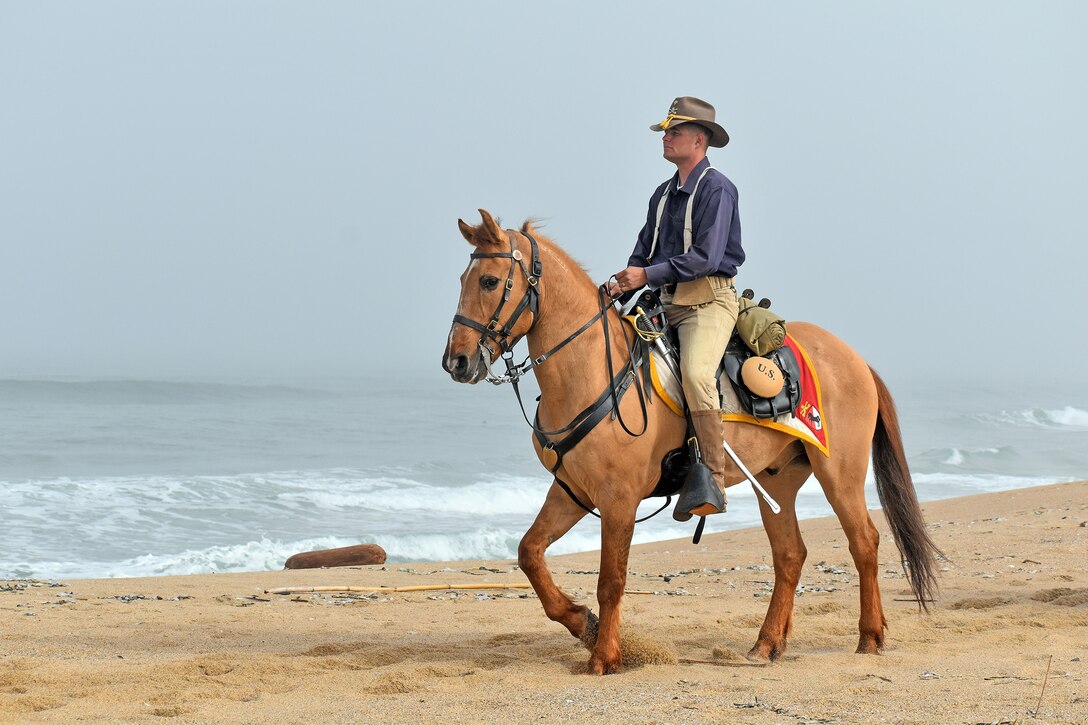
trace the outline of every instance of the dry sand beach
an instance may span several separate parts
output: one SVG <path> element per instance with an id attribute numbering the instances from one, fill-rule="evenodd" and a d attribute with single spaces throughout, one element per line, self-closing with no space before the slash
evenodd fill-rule
<path id="1" fill-rule="evenodd" d="M 930 616 L 917 613 L 881 514 L 873 516 L 882 530 L 882 592 L 889 626 L 887 651 L 880 657 L 854 655 L 858 608 L 856 578 L 841 530 L 834 518 L 801 522 L 809 552 L 795 609 L 794 634 L 782 660 L 767 666 L 752 665 L 743 656 L 756 639 L 770 588 L 769 550 L 762 528 L 708 535 L 699 546 L 675 540 L 633 547 L 624 621 L 629 633 L 625 672 L 597 679 L 578 673 L 589 655 L 564 629 L 546 619 L 531 589 L 266 594 L 275 587 L 523 584 L 524 578 L 513 561 L 481 561 L 135 579 L 1 582 L 0 587 L 0 720 L 7 722 L 440 722 L 529 721 L 825 723 L 880 722 L 1088 722 L 1088 481 L 931 502 L 923 506 L 935 540 L 951 561 L 942 562 L 941 602 Z M 560 586 L 594 607 L 596 554 L 591 552 L 549 559 Z"/>

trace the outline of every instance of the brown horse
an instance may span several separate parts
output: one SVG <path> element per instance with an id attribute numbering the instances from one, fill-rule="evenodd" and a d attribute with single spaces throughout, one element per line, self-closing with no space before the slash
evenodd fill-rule
<path id="1" fill-rule="evenodd" d="M 725 422 L 725 437 L 765 489 L 782 505 L 777 515 L 760 499 L 761 516 L 772 548 L 775 580 L 770 606 L 749 659 L 774 660 L 784 652 L 791 631 L 794 596 L 806 554 L 794 508 L 797 491 L 814 473 L 843 527 L 860 579 L 859 653 L 881 653 L 886 629 L 878 582 L 878 532 L 867 512 L 864 483 L 871 448 L 878 493 L 913 590 L 923 608 L 936 592 L 935 557 L 939 552 L 927 534 L 905 459 L 894 404 L 883 382 L 857 353 L 825 330 L 807 323 L 789 323 L 789 331 L 814 360 L 823 393 L 824 419 L 830 430 L 830 457 L 792 436 L 763 426 Z M 536 425 L 548 431 L 564 428 L 598 398 L 614 378 L 608 359 L 618 367 L 629 360 L 623 321 L 611 306 L 603 314 L 599 289 L 580 265 L 526 222 L 520 231 L 503 229 L 484 209 L 480 226 L 459 222 L 460 231 L 475 249 L 462 277 L 459 305 L 445 350 L 443 367 L 457 382 L 476 383 L 489 375 L 492 362 L 525 337 L 531 358 L 547 357 L 533 366 L 541 394 Z M 601 518 L 601 556 L 598 583 L 599 621 L 586 606 L 577 605 L 555 585 L 544 559 L 545 550 L 587 514 L 554 480 L 536 520 L 519 543 L 519 562 L 550 619 L 561 623 L 592 652 L 588 671 L 598 674 L 615 673 L 621 668 L 620 611 L 637 508 L 658 483 L 663 455 L 682 445 L 686 422 L 655 399 L 651 388 L 646 405 L 630 392 L 619 400 L 618 417 L 606 416 L 562 460 L 556 474 L 581 501 L 598 508 Z M 736 466 L 725 473 L 734 484 L 746 480 Z"/>

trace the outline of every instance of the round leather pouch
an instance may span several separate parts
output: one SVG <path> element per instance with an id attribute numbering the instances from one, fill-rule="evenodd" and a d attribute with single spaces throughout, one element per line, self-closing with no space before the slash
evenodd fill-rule
<path id="1" fill-rule="evenodd" d="M 747 359 L 741 367 L 740 376 L 742 381 L 752 394 L 764 398 L 773 398 L 782 390 L 784 383 L 784 377 L 778 366 L 770 359 L 758 356 L 754 356 Z"/>

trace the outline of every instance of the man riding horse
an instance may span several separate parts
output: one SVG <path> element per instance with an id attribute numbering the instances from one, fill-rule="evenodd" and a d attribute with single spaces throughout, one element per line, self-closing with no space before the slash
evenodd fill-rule
<path id="1" fill-rule="evenodd" d="M 663 475 L 663 461 L 684 442 L 688 423 L 645 379 L 647 356 L 607 294 L 569 254 L 526 222 L 518 229 L 505 229 L 483 208 L 477 226 L 458 219 L 460 234 L 472 247 L 441 364 L 457 383 L 512 383 L 531 371 L 540 387 L 539 405 L 530 423 L 537 456 L 554 476 L 538 515 L 518 545 L 518 561 L 546 613 L 592 651 L 586 671 L 595 675 L 619 672 L 623 663 L 619 632 L 630 550 L 639 504 L 656 493 Z M 823 430 L 834 429 L 834 444 L 797 437 L 789 428 L 721 418 L 713 374 L 736 319 L 738 304 L 731 280 L 742 259 L 735 187 L 704 158 L 707 145 L 723 146 L 728 137 L 713 120 L 713 108 L 697 99 L 679 98 L 657 130 L 663 130 L 665 157 L 677 165 L 677 174 L 653 194 L 648 219 L 628 268 L 617 274 L 612 296 L 650 285 L 663 289 L 673 324 L 680 327 L 685 390 L 705 457 L 729 485 L 748 477 L 740 461 L 754 472 L 753 480 L 770 494 L 757 502 L 773 556 L 774 584 L 765 619 L 748 657 L 759 662 L 780 658 L 793 628 L 794 601 L 807 554 L 794 507 L 799 489 L 814 475 L 842 526 L 857 573 L 860 608 L 857 653 L 876 654 L 884 649 L 886 624 L 881 599 L 880 535 L 868 511 L 865 491 L 870 459 L 876 490 L 914 596 L 923 610 L 935 599 L 938 549 L 928 534 L 910 475 L 893 400 L 884 382 L 849 345 L 815 324 L 791 320 L 788 334 L 819 380 L 819 410 Z M 600 616 L 556 586 L 544 553 L 596 507 L 600 514 L 601 548 L 596 593 Z M 699 476 L 712 494 L 673 515 L 704 515 L 702 508 L 724 509 L 724 496 L 710 476 Z M 529 354 L 521 365 L 513 362 L 513 347 L 525 339 Z M 507 364 L 507 374 L 495 377 L 490 366 L 501 357 Z M 736 457 L 724 461 L 723 426 Z"/>
<path id="2" fill-rule="evenodd" d="M 742 248 L 736 186 L 712 166 L 706 156 L 707 146 L 724 147 L 730 139 L 726 131 L 716 123 L 714 106 L 697 98 L 685 96 L 674 99 L 665 119 L 649 128 L 663 132 L 663 157 L 675 165 L 678 171 L 655 190 L 650 199 L 647 217 L 625 269 L 617 273 L 611 291 L 614 297 L 648 286 L 658 289 L 670 324 L 678 331 L 682 383 L 700 453 L 713 474 L 717 489 L 702 479 L 691 478 L 680 494 L 674 516 L 679 520 L 725 512 L 725 462 L 717 372 L 739 312 L 733 277 L 746 257 Z M 697 490 L 689 490 L 700 482 L 705 484 Z"/>

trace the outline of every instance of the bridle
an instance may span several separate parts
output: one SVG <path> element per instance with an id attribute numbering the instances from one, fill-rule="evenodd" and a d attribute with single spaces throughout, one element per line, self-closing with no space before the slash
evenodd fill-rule
<path id="1" fill-rule="evenodd" d="M 511 258 L 510 268 L 504 287 L 502 296 L 489 322 L 485 325 L 463 315 L 455 314 L 452 321 L 482 332 L 477 345 L 486 359 L 487 375 L 485 379 L 496 385 L 511 383 L 521 402 L 517 381 L 533 368 L 541 364 L 600 320 L 604 323 L 604 332 L 610 375 L 612 367 L 610 347 L 607 343 L 609 335 L 606 314 L 612 305 L 603 285 L 599 288 L 600 310 L 584 324 L 548 351 L 534 358 L 528 357 L 520 364 L 513 363 L 513 349 L 520 340 L 531 332 L 536 322 L 540 300 L 539 282 L 544 273 L 539 254 L 539 245 L 533 236 L 524 230 L 518 232 L 529 240 L 531 248 L 530 266 L 526 268 L 524 256 L 514 243 L 514 231 L 507 230 L 510 252 L 472 252 L 470 259 Z M 505 324 L 500 322 L 500 313 L 509 301 L 514 284 L 515 273 L 519 266 L 527 281 L 526 291 Z M 496 355 L 487 342 L 492 340 L 499 348 L 499 356 L 506 362 L 507 373 L 498 377 L 490 370 Z M 524 334 L 511 338 L 513 328 L 527 308 L 534 317 Z M 543 431 L 530 421 L 533 430 L 546 434 L 563 433 L 566 429 Z M 523 416 L 528 420 L 522 404 Z"/>
<path id="2" fill-rule="evenodd" d="M 454 315 L 453 321 L 481 332 L 481 337 L 478 344 L 488 363 L 488 381 L 500 384 L 491 374 L 490 367 L 495 358 L 495 353 L 487 343 L 492 340 L 497 346 L 501 357 L 512 356 L 512 349 L 523 336 L 510 340 L 511 332 L 523 313 L 527 310 L 534 316 L 525 335 L 533 328 L 539 308 L 539 295 L 538 282 L 543 273 L 537 241 L 530 234 L 522 232 L 530 241 L 532 258 L 528 269 L 525 264 L 524 255 L 515 247 L 513 235 L 508 233 L 510 252 L 473 252 L 469 257 L 474 260 L 492 258 L 509 258 L 511 262 L 502 296 L 489 322 L 485 325 L 459 314 Z M 515 272 L 519 266 L 527 281 L 526 291 L 505 324 L 500 323 L 500 314 L 509 301 L 514 284 Z"/>
<path id="3" fill-rule="evenodd" d="M 453 322 L 481 332 L 478 345 L 486 359 L 487 381 L 497 385 L 508 383 L 512 385 L 523 415 L 544 449 L 555 452 L 557 461 L 550 468 L 555 475 L 565 455 L 608 415 L 617 420 L 627 434 L 635 438 L 645 433 L 649 424 L 644 387 L 649 385 L 649 353 L 638 338 L 627 338 L 627 328 L 623 329 L 630 353 L 628 362 L 614 375 L 607 313 L 613 306 L 605 284 L 598 287 L 599 311 L 584 324 L 548 351 L 534 358 L 528 357 L 520 364 L 513 363 L 513 347 L 525 336 L 531 332 L 537 320 L 540 298 L 539 282 L 543 274 L 537 240 L 525 230 L 518 232 L 527 238 L 531 247 L 531 259 L 527 268 L 524 256 L 514 243 L 515 232 L 507 230 L 510 252 L 472 252 L 470 259 L 509 258 L 511 262 L 502 297 L 486 326 L 459 313 L 454 315 Z M 603 324 L 605 351 L 610 382 L 598 399 L 580 413 L 567 425 L 554 430 L 540 428 L 536 415 L 532 421 L 528 418 L 518 385 L 519 379 L 536 366 L 540 365 L 595 324 L 599 319 Z M 642 430 L 636 433 L 628 427 L 619 410 L 619 401 L 631 385 L 637 389 L 643 420 Z M 505 323 L 500 322 L 500 314 L 510 300 L 516 272 L 519 266 L 526 279 L 526 291 Z M 490 370 L 495 356 L 488 341 L 496 345 L 507 369 L 506 375 L 497 376 Z M 534 316 L 524 334 L 511 338 L 513 329 L 526 309 Z M 556 475 L 555 479 L 576 504 L 595 516 L 600 516 L 577 498 L 567 484 Z M 635 523 L 651 518 L 669 505 L 671 495 L 662 508 Z M 549 440 L 555 436 L 564 436 L 561 440 Z M 646 381 L 639 380 L 640 369 Z"/>
<path id="4" fill-rule="evenodd" d="M 605 315 L 610 306 L 602 302 L 599 312 L 578 329 L 551 349 L 535 358 L 528 357 L 520 364 L 513 363 L 513 347 L 534 328 L 538 314 L 540 293 L 539 282 L 544 273 L 539 254 L 539 245 L 533 236 L 526 231 L 514 232 L 507 229 L 510 252 L 475 252 L 470 255 L 470 259 L 511 258 L 510 270 L 504 284 L 503 295 L 486 326 L 461 314 L 454 314 L 453 321 L 481 332 L 478 345 L 487 362 L 487 381 L 497 385 L 512 383 L 517 391 L 517 381 L 533 368 L 539 365 L 579 336 Z M 525 293 L 505 323 L 500 323 L 500 314 L 510 299 L 516 272 L 519 266 L 526 279 L 527 285 Z M 511 339 L 512 331 L 520 317 L 527 309 L 534 316 L 525 333 Z M 524 256 L 514 243 L 514 236 L 517 232 L 528 238 L 531 249 L 531 259 L 527 268 Z M 496 356 L 489 344 L 491 340 L 498 348 L 500 357 L 506 362 L 507 371 L 505 375 L 497 376 L 490 370 Z"/>

